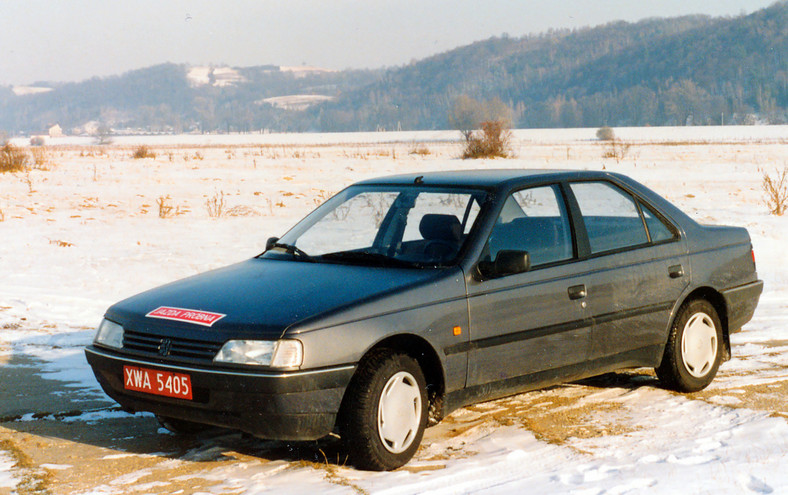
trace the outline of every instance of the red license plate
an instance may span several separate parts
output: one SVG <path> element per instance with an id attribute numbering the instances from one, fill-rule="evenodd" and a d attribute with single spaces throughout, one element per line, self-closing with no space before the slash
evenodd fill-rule
<path id="1" fill-rule="evenodd" d="M 124 388 L 129 390 L 170 397 L 192 400 L 192 389 L 190 375 L 130 366 L 123 366 Z"/>

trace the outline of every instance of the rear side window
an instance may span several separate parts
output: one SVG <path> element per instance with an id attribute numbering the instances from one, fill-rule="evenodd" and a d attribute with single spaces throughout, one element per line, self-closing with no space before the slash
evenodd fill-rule
<path id="1" fill-rule="evenodd" d="M 673 229 L 663 222 L 660 218 L 655 215 L 651 209 L 642 203 L 639 203 L 644 216 L 649 233 L 651 242 L 655 243 L 667 240 L 674 239 L 676 236 Z"/>
<path id="2" fill-rule="evenodd" d="M 649 242 L 648 236 L 643 218 L 635 201 L 629 194 L 607 182 L 583 182 L 571 184 L 571 188 L 578 202 L 588 236 L 591 253 L 593 254 L 645 244 Z"/>

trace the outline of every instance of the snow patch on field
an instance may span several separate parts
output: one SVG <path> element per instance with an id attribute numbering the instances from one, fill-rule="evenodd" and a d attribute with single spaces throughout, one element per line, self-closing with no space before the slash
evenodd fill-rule
<path id="1" fill-rule="evenodd" d="M 12 489 L 16 487 L 21 480 L 14 474 L 14 469 L 16 465 L 16 460 L 8 454 L 0 450 L 0 488 L 7 488 Z"/>
<path id="2" fill-rule="evenodd" d="M 89 493 L 167 492 L 168 483 L 200 478 L 214 484 L 206 492 L 314 494 L 318 493 L 539 493 L 606 494 L 641 493 L 788 493 L 788 400 L 788 272 L 784 247 L 788 239 L 788 217 L 768 216 L 761 194 L 762 173 L 784 163 L 788 145 L 788 126 L 760 127 L 615 129 L 617 137 L 635 143 L 622 161 L 601 158 L 606 145 L 595 140 L 595 129 L 514 131 L 514 159 L 459 161 L 459 137 L 456 131 L 381 133 L 118 137 L 110 148 L 69 148 L 83 142 L 76 138 L 54 138 L 53 169 L 31 171 L 28 184 L 20 174 L 0 176 L 0 206 L 6 218 L 0 225 L 0 364 L 7 365 L 16 354 L 44 361 L 41 376 L 99 398 L 102 394 L 82 354 L 106 308 L 116 301 L 155 286 L 255 256 L 269 236 L 279 235 L 331 194 L 360 179 L 395 173 L 474 168 L 540 168 L 605 169 L 626 174 L 659 192 L 702 223 L 746 226 L 751 235 L 760 276 L 766 287 L 754 319 L 732 338 L 734 359 L 722 365 L 719 376 L 704 393 L 682 396 L 660 389 L 647 371 L 623 381 L 625 385 L 600 379 L 522 395 L 460 410 L 426 432 L 422 447 L 407 467 L 392 473 L 363 473 L 336 463 L 285 461 L 261 447 L 257 455 L 239 455 L 238 440 L 205 444 L 179 458 L 165 460 L 159 467 L 121 473 Z M 97 410 L 57 419 L 87 423 L 127 419 L 128 414 L 113 410 Z M 221 192 L 228 209 L 238 207 L 245 215 L 210 218 L 205 202 Z M 546 413 L 548 428 L 558 422 L 568 412 L 567 434 L 551 437 L 527 421 Z M 12 459 L 0 451 L 0 488 L 16 487 Z M 157 159 L 131 160 L 129 147 L 144 143 L 156 149 Z M 159 219 L 156 200 L 167 195 L 182 214 Z M 157 475 L 173 462 L 197 468 L 171 479 Z M 426 156 L 409 153 L 415 142 L 431 151 Z M 105 457 L 120 460 L 141 455 L 123 452 Z"/>

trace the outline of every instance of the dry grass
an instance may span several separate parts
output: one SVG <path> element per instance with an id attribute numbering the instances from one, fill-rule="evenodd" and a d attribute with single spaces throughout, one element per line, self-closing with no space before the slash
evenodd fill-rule
<path id="1" fill-rule="evenodd" d="M 49 243 L 58 247 L 73 247 L 74 245 L 75 244 L 65 241 L 53 239 L 49 239 Z"/>
<path id="2" fill-rule="evenodd" d="M 22 171 L 28 169 L 29 156 L 22 150 L 9 143 L 3 146 L 0 150 L 0 173 Z"/>
<path id="3" fill-rule="evenodd" d="M 335 194 L 320 188 L 315 194 L 313 198 L 313 202 L 315 206 L 319 206 L 332 197 Z"/>
<path id="4" fill-rule="evenodd" d="M 257 209 L 250 206 L 244 205 L 237 205 L 224 211 L 223 215 L 231 217 L 235 217 L 256 216 L 260 215 Z"/>
<path id="5" fill-rule="evenodd" d="M 609 141 L 602 155 L 603 158 L 611 158 L 615 159 L 617 163 L 624 159 L 627 155 L 632 145 L 631 144 L 617 139 L 614 139 Z"/>
<path id="6" fill-rule="evenodd" d="M 530 393 L 499 400 L 492 403 L 495 407 L 494 413 L 485 411 L 492 404 L 488 403 L 468 407 L 471 411 L 483 412 L 488 420 L 493 419 L 497 424 L 520 426 L 532 432 L 536 438 L 549 443 L 560 445 L 566 444 L 570 438 L 594 438 L 610 435 L 619 435 L 635 431 L 638 429 L 620 418 L 626 414 L 622 404 L 611 401 L 587 402 L 587 393 L 591 391 L 576 385 L 566 385 L 558 387 L 530 392 Z"/>
<path id="7" fill-rule="evenodd" d="M 33 161 L 32 168 L 38 170 L 44 171 L 48 171 L 54 169 L 55 165 L 51 160 L 51 154 L 49 150 L 45 147 L 41 146 L 42 147 L 36 147 L 31 149 L 31 153 Z"/>
<path id="8" fill-rule="evenodd" d="M 428 147 L 422 144 L 423 145 L 415 145 L 410 149 L 409 153 L 410 155 L 427 156 L 431 153 Z"/>
<path id="9" fill-rule="evenodd" d="M 150 149 L 146 145 L 141 145 L 135 148 L 131 156 L 134 159 L 144 159 L 148 158 L 155 159 L 157 154 Z"/>
<path id="10" fill-rule="evenodd" d="M 691 399 L 702 400 L 715 405 L 720 405 L 718 397 L 734 397 L 737 402 L 725 402 L 725 407 L 740 408 L 770 412 L 770 416 L 788 418 L 788 410 L 785 399 L 788 394 L 788 382 L 782 381 L 777 381 L 772 383 L 750 384 L 737 387 L 732 391 L 723 389 L 702 390 L 691 395 Z"/>
<path id="11" fill-rule="evenodd" d="M 224 194 L 222 190 L 221 192 L 213 194 L 214 196 L 206 200 L 206 206 L 208 213 L 209 217 L 214 218 L 218 218 L 222 217 L 225 212 L 225 205 Z"/>
<path id="12" fill-rule="evenodd" d="M 51 479 L 51 475 L 44 469 L 36 467 L 32 459 L 15 444 L 9 440 L 0 440 L 0 451 L 4 451 L 12 456 L 15 462 L 15 467 L 19 472 L 21 480 L 12 493 L 27 494 L 46 494 L 50 493 L 49 486 Z"/>
<path id="13" fill-rule="evenodd" d="M 788 166 L 784 166 L 782 172 L 776 171 L 774 177 L 770 176 L 768 173 L 764 172 L 762 186 L 764 190 L 764 201 L 771 214 L 782 216 L 788 208 Z"/>
<path id="14" fill-rule="evenodd" d="M 168 194 L 165 196 L 161 196 L 157 199 L 158 211 L 158 217 L 164 219 L 179 215 L 182 213 L 179 206 L 175 206 L 175 207 L 170 204 L 171 198 Z"/>

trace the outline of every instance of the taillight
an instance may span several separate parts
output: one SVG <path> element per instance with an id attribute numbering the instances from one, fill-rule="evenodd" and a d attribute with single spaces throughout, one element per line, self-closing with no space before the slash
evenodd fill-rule
<path id="1" fill-rule="evenodd" d="M 753 263 L 755 264 L 755 260 L 754 249 L 751 249 L 751 255 Z"/>

